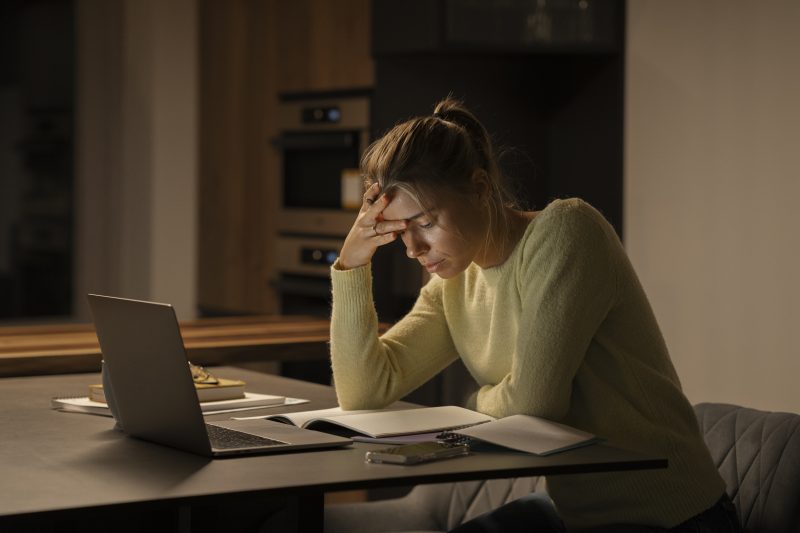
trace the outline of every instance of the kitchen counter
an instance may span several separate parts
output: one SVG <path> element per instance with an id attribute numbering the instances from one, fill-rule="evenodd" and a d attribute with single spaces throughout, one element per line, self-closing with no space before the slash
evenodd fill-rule
<path id="1" fill-rule="evenodd" d="M 188 357 L 193 363 L 203 365 L 235 364 L 241 362 L 266 361 L 296 361 L 323 360 L 328 358 L 329 323 L 327 319 L 303 316 L 244 316 L 238 317 L 206 318 L 180 322 L 180 327 Z M 50 325 L 0 327 L 0 377 L 89 372 L 100 371 L 101 354 L 93 324 L 59 324 Z"/>

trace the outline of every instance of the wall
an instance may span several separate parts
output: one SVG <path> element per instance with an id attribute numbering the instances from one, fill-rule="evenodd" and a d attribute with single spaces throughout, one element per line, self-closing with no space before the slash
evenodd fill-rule
<path id="1" fill-rule="evenodd" d="M 159 2 L 155 0 L 77 0 L 78 63 L 76 169 L 76 243 L 75 314 L 78 319 L 88 320 L 84 294 L 97 292 L 173 303 L 180 318 L 189 318 L 195 315 L 197 166 L 197 58 L 197 9 L 194 0 Z"/>
<path id="2" fill-rule="evenodd" d="M 152 251 L 150 267 L 152 273 L 150 294 L 152 298 L 173 303 L 182 318 L 194 317 L 196 310 L 197 245 L 198 117 L 197 7 L 195 0 L 154 0 L 152 18 L 155 35 L 150 51 L 153 55 L 153 76 L 152 141 Z"/>
<path id="3" fill-rule="evenodd" d="M 793 0 L 747 1 L 637 0 L 628 2 L 628 39 L 626 97 L 625 218 L 626 246 L 652 302 L 690 401 L 720 401 L 744 404 L 760 408 L 800 412 L 797 378 L 800 374 L 800 350 L 796 333 L 800 325 L 800 210 L 796 207 L 800 194 L 800 103 L 800 32 L 800 4 Z"/>

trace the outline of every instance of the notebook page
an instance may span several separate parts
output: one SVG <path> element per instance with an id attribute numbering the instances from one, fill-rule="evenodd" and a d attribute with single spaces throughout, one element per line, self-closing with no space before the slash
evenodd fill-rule
<path id="1" fill-rule="evenodd" d="M 525 415 L 513 415 L 493 422 L 459 430 L 458 434 L 470 437 L 516 450 L 539 455 L 546 455 L 592 443 L 598 440 L 595 435 L 567 426 L 536 417 Z"/>

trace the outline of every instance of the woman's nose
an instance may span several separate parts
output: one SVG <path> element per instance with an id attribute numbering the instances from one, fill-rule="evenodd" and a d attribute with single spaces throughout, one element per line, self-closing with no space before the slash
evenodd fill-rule
<path id="1" fill-rule="evenodd" d="M 418 257 L 424 253 L 427 248 L 422 240 L 415 236 L 412 231 L 407 231 L 402 234 L 402 239 L 406 247 L 406 253 L 408 257 L 413 259 Z"/>

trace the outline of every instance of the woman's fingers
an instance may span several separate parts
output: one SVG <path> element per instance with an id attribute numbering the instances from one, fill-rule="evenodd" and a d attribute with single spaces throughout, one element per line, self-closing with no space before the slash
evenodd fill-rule
<path id="1" fill-rule="evenodd" d="M 363 196 L 362 208 L 360 209 L 363 211 L 369 210 L 370 206 L 374 205 L 380 196 L 380 185 L 376 182 L 367 189 Z"/>
<path id="2" fill-rule="evenodd" d="M 379 247 L 380 246 L 387 244 L 395 240 L 397 236 L 397 234 L 393 232 L 383 234 L 379 234 L 377 239 Z"/>
<path id="3" fill-rule="evenodd" d="M 368 263 L 378 247 L 394 241 L 400 233 L 407 228 L 407 220 L 384 220 L 382 213 L 391 200 L 387 195 L 381 193 L 380 187 L 376 182 L 365 192 L 361 209 L 357 219 L 346 238 L 339 255 L 339 267 L 345 269 L 357 267 Z"/>
<path id="4" fill-rule="evenodd" d="M 378 223 L 383 221 L 382 213 L 391 201 L 391 197 L 381 193 L 378 183 L 374 183 L 365 193 L 362 208 L 363 220 L 372 224 Z"/>
<path id="5" fill-rule="evenodd" d="M 407 226 L 407 220 L 393 220 L 391 221 L 383 220 L 381 221 L 377 221 L 373 224 L 372 229 L 377 236 L 383 235 L 388 233 L 392 233 L 404 231 Z"/>
<path id="6" fill-rule="evenodd" d="M 362 225 L 369 228 L 374 235 L 383 234 L 399 229 L 403 229 L 404 224 L 384 224 L 382 213 L 391 200 L 387 195 L 381 193 L 379 184 L 376 182 L 365 192 L 360 219 Z"/>
<path id="7" fill-rule="evenodd" d="M 364 204 L 369 205 L 363 214 L 365 220 L 369 220 L 373 222 L 380 222 L 383 220 L 382 213 L 389 203 L 390 199 L 387 195 L 381 194 L 370 204 Z"/>

